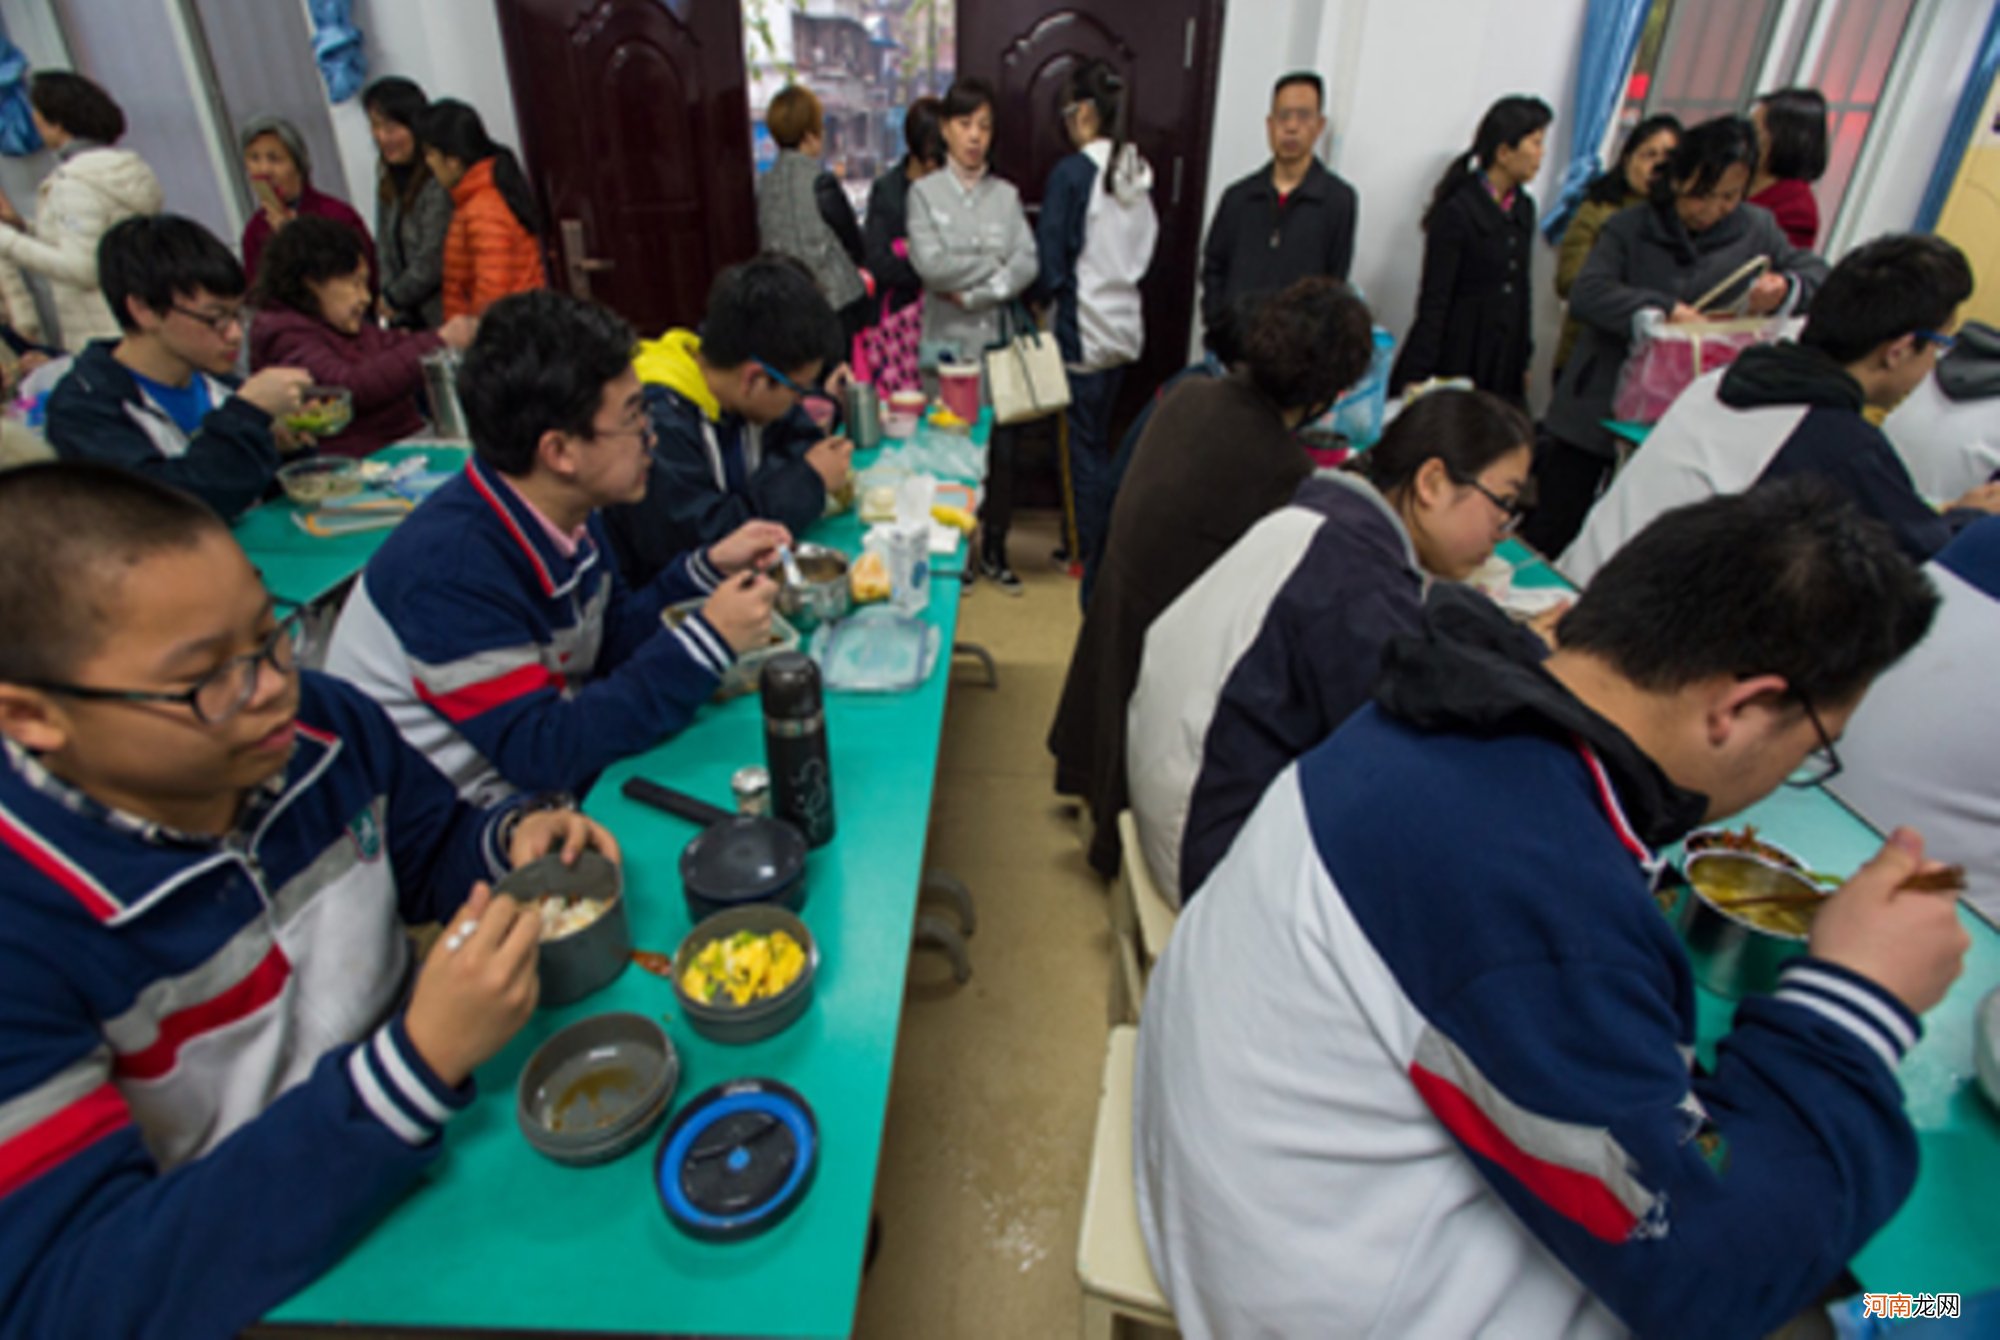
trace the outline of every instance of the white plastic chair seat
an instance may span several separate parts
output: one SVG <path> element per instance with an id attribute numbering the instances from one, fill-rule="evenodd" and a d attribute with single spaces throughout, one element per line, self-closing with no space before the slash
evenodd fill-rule
<path id="1" fill-rule="evenodd" d="M 1083 1294 L 1083 1340 L 1111 1340 L 1120 1317 L 1171 1331 L 1175 1322 L 1152 1269 L 1138 1218 L 1133 1164 L 1132 1097 L 1137 1029 L 1124 1024 L 1110 1029 L 1078 1248 L 1077 1271 Z"/>

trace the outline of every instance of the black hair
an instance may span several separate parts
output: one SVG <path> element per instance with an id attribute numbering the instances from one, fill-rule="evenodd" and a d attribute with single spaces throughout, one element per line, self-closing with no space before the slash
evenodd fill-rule
<path id="1" fill-rule="evenodd" d="M 1511 451 L 1533 445 L 1535 430 L 1525 414 L 1498 397 L 1481 390 L 1442 389 L 1419 396 L 1403 409 L 1376 445 L 1358 459 L 1357 468 L 1384 496 L 1409 486 L 1429 459 L 1440 459 L 1452 479 L 1462 482 L 1472 480 Z"/>
<path id="2" fill-rule="evenodd" d="M 1245 329 L 1241 350 L 1252 384 L 1279 409 L 1324 410 L 1367 372 L 1374 354 L 1371 312 L 1345 282 L 1325 275 L 1301 279 L 1263 302 Z"/>
<path id="3" fill-rule="evenodd" d="M 1320 75 L 1312 71 L 1298 70 L 1281 75 L 1274 83 L 1272 94 L 1273 103 L 1287 87 L 1298 86 L 1310 87 L 1313 91 L 1320 109 L 1324 111 L 1325 101 L 1325 88 L 1324 81 Z"/>
<path id="4" fill-rule="evenodd" d="M 0 473 L 0 532 L 9 536 L 10 556 L 0 568 L 0 681 L 22 684 L 67 679 L 96 648 L 112 613 L 107 607 L 114 585 L 123 574 L 159 551 L 190 548 L 211 534 L 229 532 L 220 517 L 197 498 L 127 470 L 91 462 L 40 462 Z"/>
<path id="5" fill-rule="evenodd" d="M 636 338 L 630 325 L 605 307 L 555 290 L 538 290 L 505 297 L 488 308 L 458 370 L 457 391 L 478 457 L 506 476 L 525 477 L 533 471 L 542 435 L 552 430 L 590 439 L 606 386 L 631 368 Z"/>
<path id="6" fill-rule="evenodd" d="M 201 224 L 182 215 L 138 215 L 113 225 L 99 242 L 96 258 L 100 290 L 123 330 L 134 331 L 139 328 L 128 309 L 127 298 L 135 298 L 155 313 L 166 314 L 178 295 L 190 297 L 201 290 L 220 298 L 240 298 L 248 288 L 245 273 L 235 254 Z"/>
<path id="7" fill-rule="evenodd" d="M 1441 205 L 1468 179 L 1494 165 L 1501 148 L 1515 145 L 1549 125 L 1553 119 L 1552 109 L 1538 97 L 1510 95 L 1497 100 L 1484 114 L 1477 129 L 1473 146 L 1453 159 L 1438 181 L 1421 221 L 1421 227 L 1427 230 Z"/>
<path id="8" fill-rule="evenodd" d="M 1593 179 L 1586 191 L 1585 200 L 1603 204 L 1621 204 L 1631 191 L 1625 173 L 1635 152 L 1656 136 L 1668 131 L 1678 139 L 1684 130 L 1679 119 L 1670 113 L 1658 113 L 1640 120 L 1627 135 L 1613 164 Z M 1668 160 L 1663 160 L 1655 175 L 1659 175 L 1665 170 Z"/>
<path id="9" fill-rule="evenodd" d="M 43 118 L 78 139 L 109 145 L 121 139 L 127 127 L 126 118 L 116 101 L 98 85 L 84 76 L 68 71 L 39 71 L 32 76 L 28 92 L 30 102 Z"/>
<path id="10" fill-rule="evenodd" d="M 317 319 L 323 315 L 310 284 L 351 275 L 368 260 L 360 235 L 347 225 L 328 218 L 304 215 L 275 232 L 262 254 L 250 301 L 257 308 L 285 307 Z"/>
<path id="11" fill-rule="evenodd" d="M 903 129 L 907 152 L 919 161 L 930 164 L 942 163 L 946 156 L 946 148 L 942 133 L 943 103 L 937 97 L 925 96 L 912 102 L 906 112 Z"/>
<path id="12" fill-rule="evenodd" d="M 723 271 L 711 286 L 701 332 L 702 359 L 718 368 L 734 368 L 758 358 L 788 376 L 826 356 L 827 350 L 840 344 L 839 321 L 808 270 L 793 257 L 766 253 Z"/>
<path id="13" fill-rule="evenodd" d="M 992 110 L 997 108 L 997 98 L 992 85 L 983 79 L 975 77 L 962 77 L 953 81 L 942 101 L 941 114 L 943 120 L 949 121 L 976 114 L 982 107 Z"/>
<path id="14" fill-rule="evenodd" d="M 493 159 L 493 181 L 512 213 L 528 233 L 539 236 L 542 230 L 541 212 L 515 153 L 490 139 L 477 112 L 467 104 L 450 98 L 431 103 L 417 118 L 414 129 L 422 145 L 455 159 L 468 168 L 486 159 Z"/>
<path id="15" fill-rule="evenodd" d="M 1684 131 L 1666 168 L 1654 181 L 1651 195 L 1656 204 L 1671 204 L 1680 187 L 1696 195 L 1710 193 L 1729 170 L 1740 165 L 1753 175 L 1759 158 L 1754 126 L 1745 118 L 1733 114 L 1711 118 Z"/>
<path id="16" fill-rule="evenodd" d="M 1714 676 L 1780 675 L 1794 695 L 1821 707 L 1850 704 L 1879 675 L 1920 641 L 1930 627 L 1939 599 L 1928 578 L 1901 552 L 1886 525 L 1864 516 L 1824 479 L 1795 476 L 1668 511 L 1628 541 L 1596 575 L 1558 628 L 1562 648 L 1595 656 L 1647 691 L 1665 694 Z"/>
<path id="17" fill-rule="evenodd" d="M 1965 255 L 1951 242 L 1930 234 L 1891 234 L 1850 250 L 1814 293 L 1798 343 L 1820 350 L 1842 364 L 1858 361 L 1879 346 L 1919 330 L 1939 331 L 1949 324 L 1956 308 L 1970 297 L 1975 283 Z"/>
<path id="18" fill-rule="evenodd" d="M 1764 94 L 1755 100 L 1764 112 L 1764 129 L 1768 150 L 1764 155 L 1763 170 L 1776 179 L 1816 182 L 1826 171 L 1829 153 L 1826 97 L 1818 90 L 1810 88 L 1785 88 Z"/>
<path id="19" fill-rule="evenodd" d="M 429 105 L 429 99 L 421 86 L 414 81 L 400 76 L 385 76 L 372 81 L 361 92 L 363 109 L 416 133 L 416 121 Z M 422 152 L 420 136 L 418 150 L 412 163 L 398 167 L 384 161 L 379 164 L 378 196 L 385 201 L 399 199 L 406 205 L 413 202 L 431 176 Z"/>
<path id="20" fill-rule="evenodd" d="M 1098 116 L 1100 133 L 1113 141 L 1106 169 L 1099 173 L 1103 190 L 1108 194 L 1114 193 L 1113 173 L 1110 169 L 1123 150 L 1127 135 L 1125 109 L 1126 81 L 1109 62 L 1099 59 L 1090 59 L 1073 68 L 1064 82 L 1062 102 L 1066 104 L 1089 102 Z"/>

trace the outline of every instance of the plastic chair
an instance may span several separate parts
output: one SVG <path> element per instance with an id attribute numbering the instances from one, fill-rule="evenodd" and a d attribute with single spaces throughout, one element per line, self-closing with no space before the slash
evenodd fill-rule
<path id="1" fill-rule="evenodd" d="M 1153 1272 L 1138 1219 L 1133 1164 L 1133 1084 L 1137 1029 L 1123 1025 L 1110 1029 L 1078 1247 L 1077 1272 L 1083 1295 L 1081 1329 L 1082 1340 L 1115 1340 L 1123 1320 L 1176 1333 L 1173 1316 Z"/>
<path id="2" fill-rule="evenodd" d="M 1147 868 L 1134 816 L 1126 809 L 1117 818 L 1121 849 L 1120 872 L 1113 889 L 1110 909 L 1117 962 L 1116 993 L 1112 1010 L 1113 1022 L 1136 1023 L 1142 1006 L 1147 978 L 1164 949 L 1179 913 L 1164 897 Z"/>

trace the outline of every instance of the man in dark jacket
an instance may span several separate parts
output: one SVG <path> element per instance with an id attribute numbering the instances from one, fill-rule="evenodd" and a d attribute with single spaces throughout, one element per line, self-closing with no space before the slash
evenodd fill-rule
<path id="1" fill-rule="evenodd" d="M 273 419 L 297 410 L 308 373 L 288 366 L 265 369 L 238 386 L 233 375 L 244 332 L 241 304 L 247 286 L 243 269 L 226 246 L 193 220 L 163 215 L 129 218 L 106 234 L 98 251 L 99 283 L 125 334 L 119 341 L 92 341 L 50 395 L 45 435 L 60 458 L 116 465 L 192 493 L 228 520 L 257 502 L 271 484 L 280 464 L 281 433 Z"/>
<path id="2" fill-rule="evenodd" d="M 644 501 L 608 508 L 605 517 L 611 544 L 627 581 L 636 586 L 649 582 L 683 554 L 712 544 L 754 518 L 777 522 L 796 534 L 822 515 L 829 492 L 848 485 L 852 443 L 824 435 L 800 405 L 822 374 L 824 352 L 837 338 L 836 317 L 804 268 L 790 259 L 766 255 L 727 270 L 714 282 L 702 333 L 676 329 L 641 345 L 635 361 L 657 442 Z"/>
<path id="3" fill-rule="evenodd" d="M 1864 512 L 1886 523 L 1913 562 L 1925 562 L 1969 521 L 2000 510 L 2000 485 L 1979 484 L 1941 514 L 1921 497 L 1887 437 L 1862 415 L 1865 407 L 1892 408 L 1931 372 L 1959 306 L 1972 292 L 1972 275 L 1962 252 L 1942 238 L 1912 234 L 1883 237 L 1851 252 L 1817 290 L 1800 340 L 1751 348 L 1726 369 L 1698 379 L 1680 396 L 1597 504 L 1558 564 L 1571 580 L 1584 585 L 1631 536 L 1666 510 L 1718 493 L 1739 492 L 1764 481 L 1807 473 L 1832 483 Z"/>
<path id="4" fill-rule="evenodd" d="M 1273 161 L 1225 190 L 1209 232 L 1203 253 L 1201 308 L 1204 330 L 1208 332 L 1239 297 L 1274 293 L 1307 276 L 1326 275 L 1345 280 L 1352 260 L 1358 207 L 1355 189 L 1320 163 L 1312 149 L 1325 130 L 1324 83 L 1317 74 L 1296 71 L 1277 80 L 1267 127 Z"/>

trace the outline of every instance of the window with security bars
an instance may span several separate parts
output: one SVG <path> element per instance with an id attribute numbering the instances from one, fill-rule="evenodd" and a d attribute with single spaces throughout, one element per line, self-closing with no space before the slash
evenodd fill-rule
<path id="1" fill-rule="evenodd" d="M 1916 0 L 1654 0 L 1634 61 L 1616 128 L 1617 136 L 1647 114 L 1670 111 L 1688 124 L 1731 112 L 1747 112 L 1757 94 L 1771 88 L 1797 85 L 1819 88 L 1829 103 L 1829 164 L 1815 189 L 1823 221 L 1835 221 L 1872 127 Z"/>

